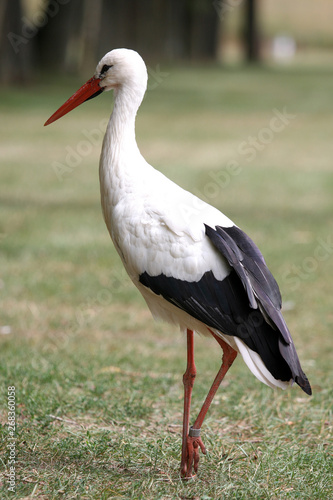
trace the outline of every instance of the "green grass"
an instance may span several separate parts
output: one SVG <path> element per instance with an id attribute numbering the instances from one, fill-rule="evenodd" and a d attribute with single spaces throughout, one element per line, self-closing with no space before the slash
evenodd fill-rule
<path id="1" fill-rule="evenodd" d="M 186 361 L 184 336 L 168 325 L 154 323 L 143 301 L 125 275 L 103 223 L 99 202 L 98 163 L 103 124 L 112 106 L 111 93 L 92 100 L 45 130 L 41 125 L 82 82 L 70 78 L 57 83 L 47 78 L 26 89 L 3 89 L 1 96 L 0 244 L 1 352 L 0 364 L 1 473 L 1 498 L 80 499 L 132 498 L 137 499 L 327 499 L 332 497 L 332 305 L 333 250 L 332 193 L 333 72 L 329 69 L 188 67 L 163 69 L 168 74 L 156 88 L 148 92 L 137 120 L 137 137 L 142 152 L 151 163 L 186 188 L 204 196 L 250 234 L 259 245 L 279 283 L 287 307 L 285 315 L 301 359 L 313 387 L 314 396 L 308 399 L 297 386 L 287 392 L 275 392 L 256 381 L 240 359 L 236 361 L 212 405 L 201 432 L 210 455 L 201 459 L 197 480 L 184 483 L 179 477 L 182 407 L 182 376 Z M 196 338 L 197 375 L 192 412 L 194 418 L 220 364 L 220 348 L 210 339 Z M 8 465 L 7 386 L 17 387 L 16 494 L 7 491 Z M 276 109 L 282 112 L 284 108 L 296 117 L 266 144 L 260 142 L 253 159 L 239 149 L 241 144 L 264 136 Z M 81 150 L 82 142 L 96 128 L 96 144 L 72 166 L 66 163 L 67 152 Z M 54 161 L 67 166 L 61 181 L 55 173 Z M 221 185 L 211 184 L 214 176 L 224 180 Z M 228 171 L 228 162 L 237 167 Z"/>

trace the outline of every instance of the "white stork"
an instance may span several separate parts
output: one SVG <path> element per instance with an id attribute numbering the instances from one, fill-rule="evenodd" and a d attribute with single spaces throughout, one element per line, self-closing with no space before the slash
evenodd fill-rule
<path id="1" fill-rule="evenodd" d="M 113 88 L 115 97 L 113 110 L 104 138 L 99 168 L 102 210 L 108 230 L 129 276 L 144 298 L 154 317 L 176 324 L 187 333 L 187 367 L 183 377 L 184 389 L 184 410 L 182 442 L 181 475 L 188 478 L 198 471 L 199 449 L 206 451 L 200 436 L 200 429 L 210 404 L 224 376 L 239 352 L 253 374 L 262 382 L 273 388 L 285 389 L 295 381 L 307 394 L 311 395 L 311 387 L 302 369 L 289 331 L 281 313 L 281 296 L 277 283 L 268 269 L 261 253 L 251 239 L 224 214 L 180 187 L 149 165 L 140 153 L 135 137 L 135 117 L 147 88 L 147 71 L 143 60 L 134 50 L 116 49 L 106 54 L 98 64 L 94 76 L 85 84 L 48 119 L 45 125 L 50 124 L 83 102 Z M 193 425 L 189 428 L 191 395 L 196 373 L 193 348 L 193 331 L 213 336 L 223 349 L 222 364 L 198 416 Z"/>

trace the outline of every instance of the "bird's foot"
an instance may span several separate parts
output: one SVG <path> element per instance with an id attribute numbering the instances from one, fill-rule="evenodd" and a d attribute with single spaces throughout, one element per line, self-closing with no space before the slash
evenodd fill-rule
<path id="1" fill-rule="evenodd" d="M 189 479 L 193 478 L 196 474 L 198 470 L 199 458 L 199 449 L 201 449 L 202 453 L 206 455 L 206 449 L 204 445 L 200 436 L 200 429 L 194 429 L 191 427 L 188 435 L 186 439 L 186 450 L 181 462 L 181 475 L 183 479 Z M 195 472 L 192 475 L 192 469 Z"/>

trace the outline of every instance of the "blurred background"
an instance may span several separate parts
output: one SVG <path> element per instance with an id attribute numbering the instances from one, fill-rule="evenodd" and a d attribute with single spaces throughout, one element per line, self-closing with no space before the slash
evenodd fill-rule
<path id="1" fill-rule="evenodd" d="M 333 154 L 333 1 L 327 0 L 0 0 L 0 397 L 5 403 L 8 385 L 17 387 L 17 488 L 11 498 L 150 499 L 183 498 L 307 498 L 325 500 L 332 497 L 332 398 Z M 310 399 L 297 388 L 275 393 L 251 376 L 240 358 L 234 363 L 205 420 L 205 433 L 210 455 L 202 460 L 200 475 L 192 484 L 181 484 L 178 477 L 183 373 L 185 369 L 185 338 L 172 326 L 154 322 L 147 307 L 127 276 L 105 228 L 100 206 L 98 163 L 103 136 L 112 107 L 112 91 L 87 102 L 53 124 L 43 128 L 46 119 L 93 74 L 98 61 L 108 50 L 121 47 L 136 49 L 148 66 L 148 90 L 137 117 L 136 135 L 141 152 L 148 162 L 186 189 L 220 209 L 255 240 L 282 291 L 284 314 L 303 366 L 314 389 Z M 221 354 L 216 342 L 197 337 L 196 346 L 197 377 L 193 397 L 193 415 L 197 412 L 219 367 Z M 0 405 L 0 452 L 7 453 L 6 403 Z M 1 461 L 0 498 L 9 498 L 6 483 L 8 466 Z"/>
<path id="2" fill-rule="evenodd" d="M 333 43 L 331 23 L 333 7 L 329 0 L 320 0 L 314 3 L 310 0 L 279 1 L 267 0 L 94 0 L 2 0 L 0 8 L 0 82 L 23 82 L 31 80 L 38 69 L 75 74 L 86 72 L 85 68 L 93 66 L 100 57 L 112 48 L 121 47 L 134 48 L 146 59 L 158 61 L 220 61 L 265 62 L 273 60 L 283 63 L 291 63 L 297 60 L 315 61 L 331 60 Z"/>

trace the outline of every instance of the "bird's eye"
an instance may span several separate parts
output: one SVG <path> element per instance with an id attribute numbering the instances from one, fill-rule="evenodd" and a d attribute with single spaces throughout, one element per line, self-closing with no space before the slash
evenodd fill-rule
<path id="1" fill-rule="evenodd" d="M 110 65 L 104 64 L 102 68 L 100 73 L 101 75 L 106 73 L 113 65 Z"/>

